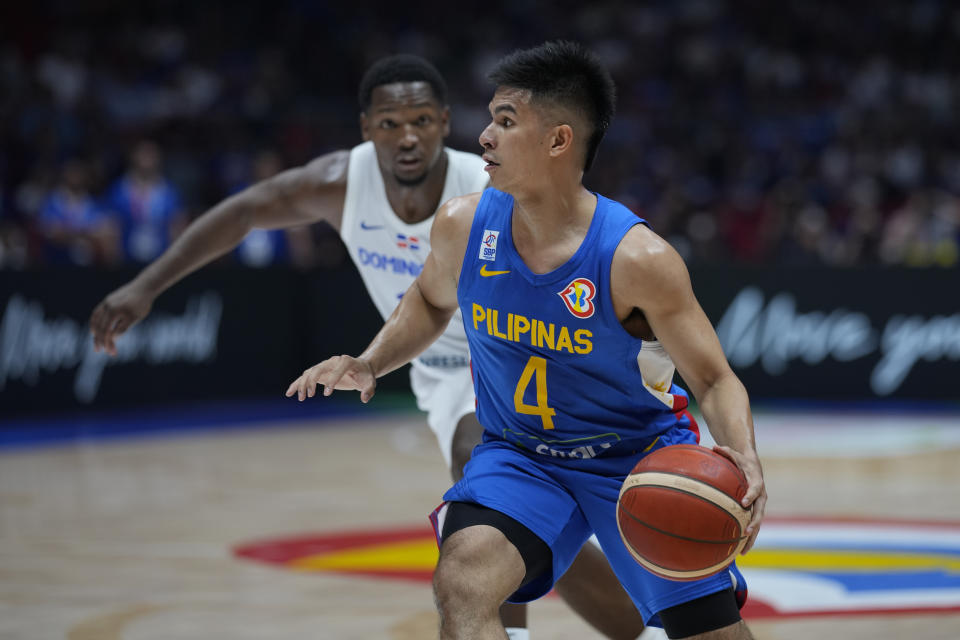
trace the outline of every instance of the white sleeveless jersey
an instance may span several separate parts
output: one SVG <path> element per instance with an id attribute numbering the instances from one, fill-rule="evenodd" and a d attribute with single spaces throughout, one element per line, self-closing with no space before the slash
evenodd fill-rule
<path id="1" fill-rule="evenodd" d="M 340 233 L 375 305 L 386 321 L 406 291 L 420 272 L 430 248 L 429 237 L 433 216 L 414 224 L 407 224 L 396 215 L 389 203 L 372 142 L 364 142 L 350 151 L 346 194 Z M 454 197 L 484 191 L 489 179 L 484 170 L 485 162 L 477 155 L 444 148 L 448 161 L 447 173 L 440 204 Z M 414 366 L 425 366 L 442 369 L 468 366 L 469 353 L 460 311 L 458 310 L 441 336 L 413 362 Z"/>

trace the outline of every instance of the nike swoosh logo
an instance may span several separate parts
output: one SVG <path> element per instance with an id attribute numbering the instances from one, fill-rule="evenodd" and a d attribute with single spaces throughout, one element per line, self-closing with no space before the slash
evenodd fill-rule
<path id="1" fill-rule="evenodd" d="M 382 229 L 384 225 L 369 225 L 362 221 L 361 221 L 360 225 L 361 229 L 369 231 L 371 230 L 375 230 Z"/>
<path id="2" fill-rule="evenodd" d="M 487 270 L 487 265 L 485 264 L 481 266 L 480 273 L 481 276 L 486 277 L 501 275 L 506 274 L 511 272 L 508 270 L 501 270 L 493 271 Z"/>

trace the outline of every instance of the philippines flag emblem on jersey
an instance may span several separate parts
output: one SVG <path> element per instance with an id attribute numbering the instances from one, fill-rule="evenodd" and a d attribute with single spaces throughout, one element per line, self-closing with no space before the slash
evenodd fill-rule
<path id="1" fill-rule="evenodd" d="M 402 249 L 407 248 L 414 250 L 419 250 L 419 241 L 417 237 L 413 236 L 407 236 L 403 234 L 396 234 L 396 243 L 397 247 Z"/>

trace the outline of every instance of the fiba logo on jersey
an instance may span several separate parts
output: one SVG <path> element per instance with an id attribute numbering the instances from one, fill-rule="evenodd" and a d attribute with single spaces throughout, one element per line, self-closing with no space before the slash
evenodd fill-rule
<path id="1" fill-rule="evenodd" d="M 559 294 L 569 312 L 579 319 L 585 319 L 590 317 L 594 314 L 595 308 L 593 301 L 596 291 L 596 287 L 592 281 L 586 278 L 576 278 L 569 283 Z"/>
<path id="2" fill-rule="evenodd" d="M 500 232 L 491 230 L 484 230 L 481 242 L 479 257 L 480 260 L 494 261 L 496 257 L 496 253 L 498 237 Z"/>

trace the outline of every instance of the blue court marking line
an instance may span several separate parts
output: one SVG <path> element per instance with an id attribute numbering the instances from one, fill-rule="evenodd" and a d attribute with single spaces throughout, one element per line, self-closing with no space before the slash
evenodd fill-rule
<path id="1" fill-rule="evenodd" d="M 89 411 L 0 421 L 0 450 L 24 448 L 73 442 L 188 433 L 192 432 L 257 428 L 265 422 L 285 422 L 316 421 L 322 424 L 325 419 L 366 416 L 375 417 L 392 412 L 415 410 L 407 394 L 384 393 L 365 405 L 356 398 L 313 398 L 301 403 L 293 399 L 262 399 L 170 406 L 154 406 L 106 411 Z"/>
<path id="2" fill-rule="evenodd" d="M 960 589 L 960 575 L 944 569 L 942 570 L 904 571 L 878 570 L 874 571 L 852 572 L 839 571 L 835 572 L 827 571 L 814 571 L 807 573 L 810 575 L 839 582 L 849 592 L 895 591 L 912 590 L 925 590 Z"/>

